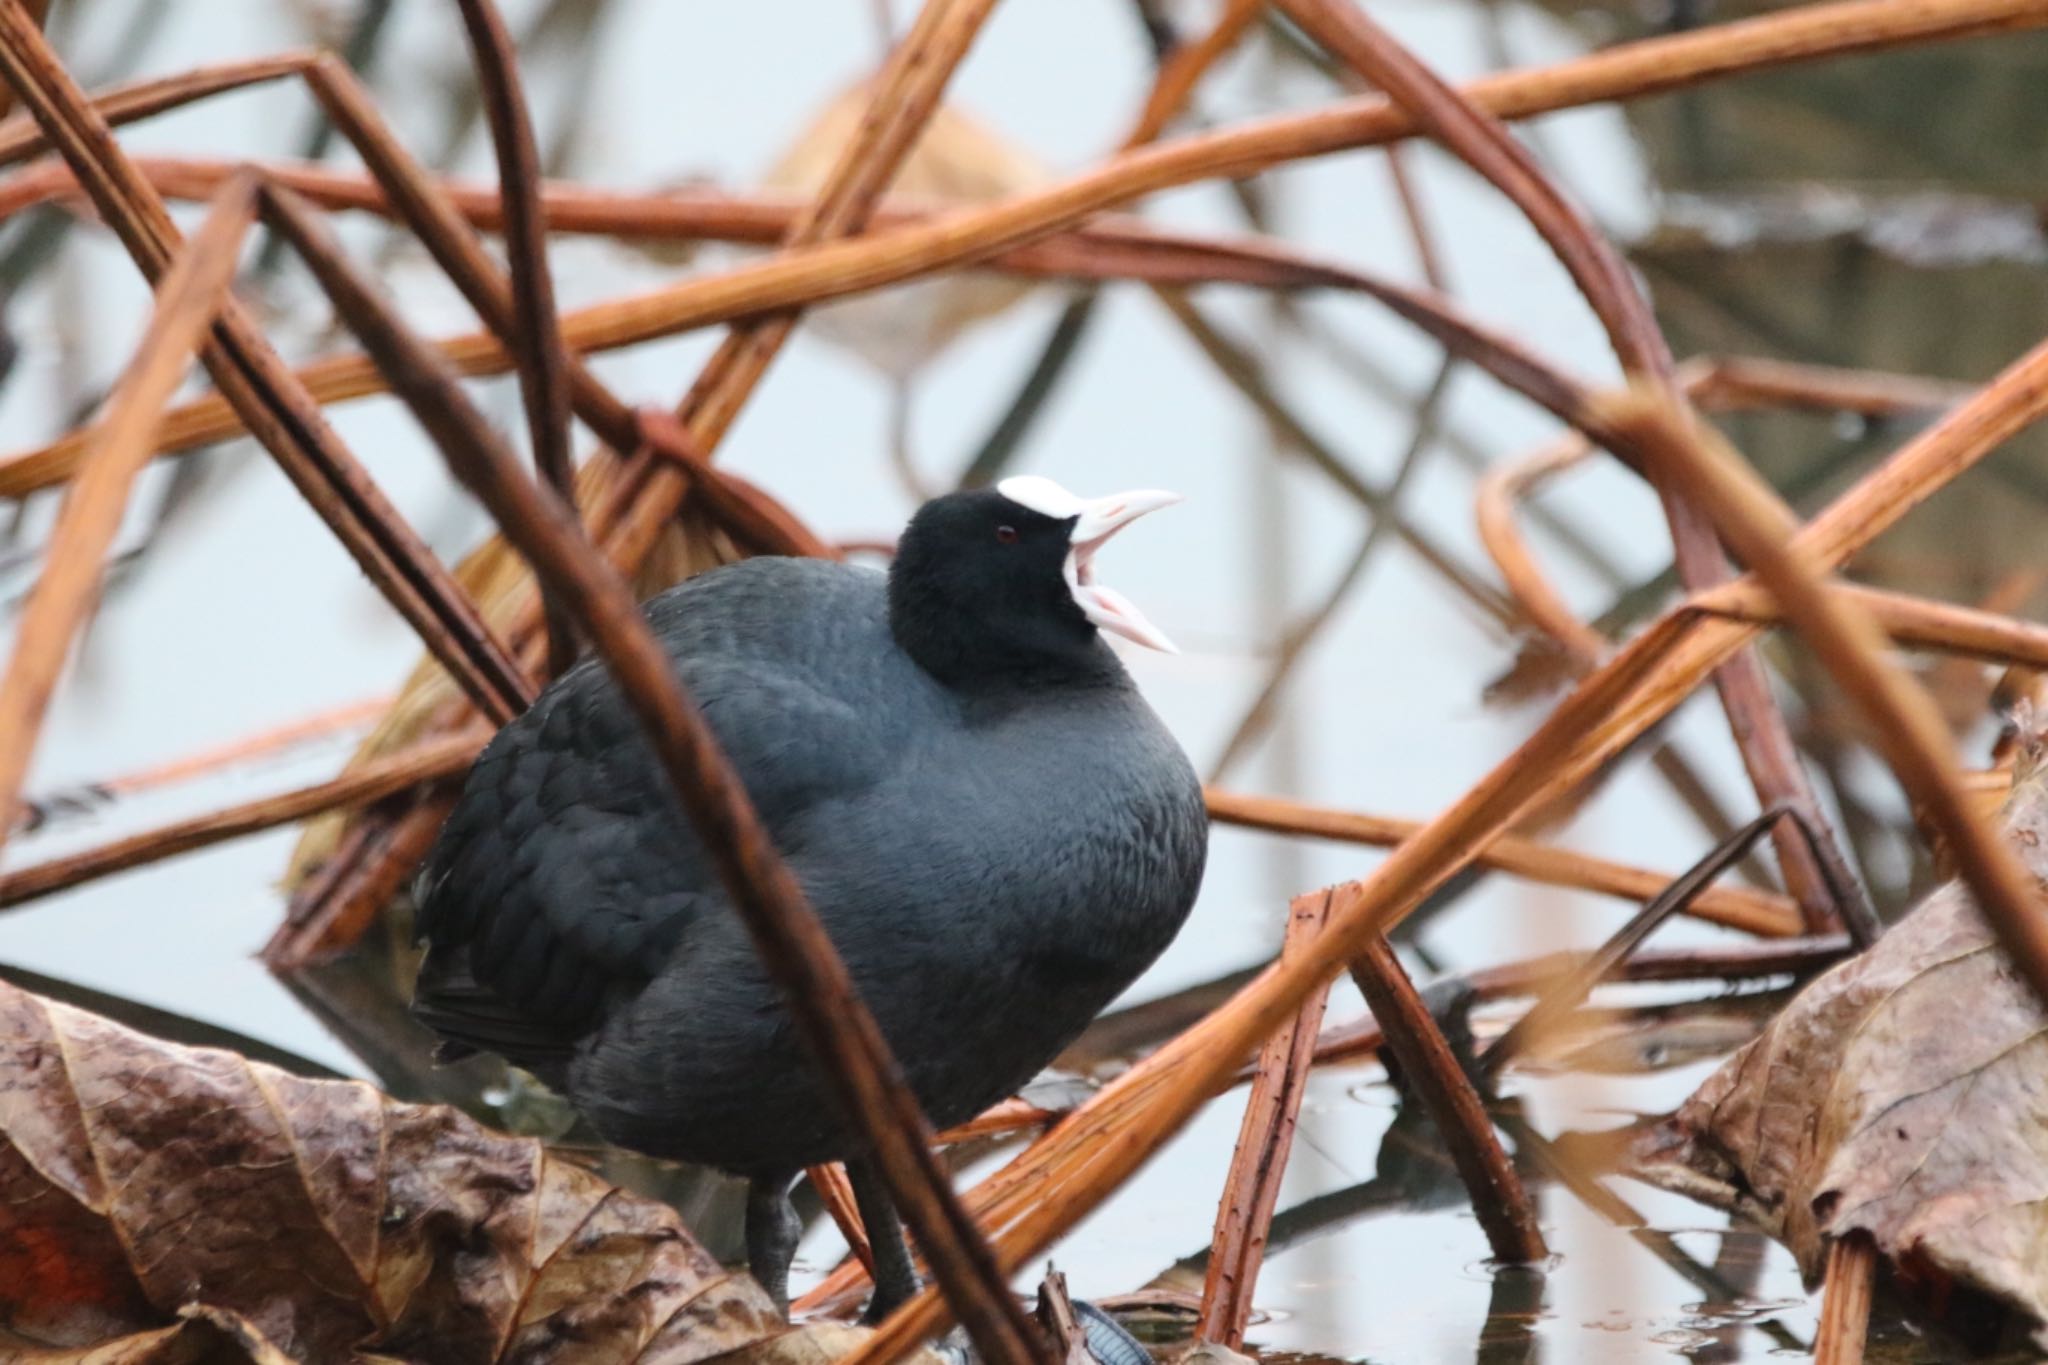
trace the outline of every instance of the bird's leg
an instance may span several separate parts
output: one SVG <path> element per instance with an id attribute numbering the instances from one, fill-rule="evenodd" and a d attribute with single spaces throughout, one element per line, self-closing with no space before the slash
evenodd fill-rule
<path id="1" fill-rule="evenodd" d="M 803 1228 L 788 1194 L 794 1176 L 785 1176 L 750 1179 L 745 1214 L 745 1232 L 750 1272 L 767 1292 L 778 1310 L 787 1316 L 789 1272 Z"/>
<path id="2" fill-rule="evenodd" d="M 881 1322 L 889 1313 L 916 1294 L 920 1285 L 893 1201 L 868 1158 L 848 1162 L 849 1178 L 873 1260 L 875 1289 L 862 1321 L 871 1325 Z"/>

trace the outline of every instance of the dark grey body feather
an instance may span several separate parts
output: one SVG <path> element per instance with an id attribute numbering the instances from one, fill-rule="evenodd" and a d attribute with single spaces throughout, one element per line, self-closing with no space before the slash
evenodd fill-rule
<path id="1" fill-rule="evenodd" d="M 892 636 L 883 574 L 814 560 L 755 559 L 705 575 L 651 601 L 648 616 L 745 783 L 775 843 L 802 884 L 935 1125 L 957 1123 L 1021 1086 L 1157 957 L 1183 922 L 1200 882 L 1207 836 L 1199 783 L 1185 757 L 1099 639 L 1086 677 L 1051 686 L 1029 677 L 949 688 L 918 666 Z M 608 675 L 586 661 L 560 679 L 481 756 L 421 880 L 420 932 L 430 943 L 415 1010 L 447 1039 L 507 1055 L 556 1083 L 607 1138 L 640 1151 L 761 1175 L 860 1155 L 858 1136 L 829 1100 L 711 867 Z"/>

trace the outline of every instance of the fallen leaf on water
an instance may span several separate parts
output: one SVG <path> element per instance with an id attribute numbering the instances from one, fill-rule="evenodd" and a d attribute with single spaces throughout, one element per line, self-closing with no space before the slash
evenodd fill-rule
<path id="1" fill-rule="evenodd" d="M 1888 1259 L 1910 1272 L 1987 1293 L 2048 1325 L 2048 1016 L 2000 948 L 1965 887 L 1953 881 L 1933 893 L 1869 950 L 1818 978 L 1781 1013 L 1762 1037 L 1726 1062 L 1675 1115 L 1637 1140 L 1632 1163 L 1643 1177 L 1752 1218 L 1793 1250 L 1809 1279 L 1820 1273 L 1830 1241 L 1856 1230 L 1868 1231 Z M 2037 879 L 2048 878 L 2048 772 L 2043 769 L 2043 736 L 2033 735 L 2003 816 L 2007 834 Z"/>
<path id="2" fill-rule="evenodd" d="M 0 1357 L 145 1365 L 207 1360 L 331 1362 L 385 1355 L 442 1362 L 696 1362 L 722 1356 L 736 1365 L 796 1365 L 840 1355 L 852 1330 L 829 1324 L 789 1330 L 748 1275 L 724 1269 L 695 1243 L 671 1208 L 623 1191 L 548 1153 L 537 1141 L 496 1135 L 449 1107 L 401 1104 L 358 1082 L 302 1079 L 224 1050 L 178 1046 L 0 983 Z"/>

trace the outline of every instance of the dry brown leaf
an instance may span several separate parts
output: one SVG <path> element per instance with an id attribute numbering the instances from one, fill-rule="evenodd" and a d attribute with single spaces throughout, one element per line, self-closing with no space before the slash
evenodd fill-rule
<path id="1" fill-rule="evenodd" d="M 1636 1146 L 1637 1169 L 1645 1178 L 1751 1217 L 1792 1249 L 1809 1278 L 1819 1275 L 1830 1241 L 1864 1229 L 1893 1263 L 1981 1290 L 2048 1325 L 2048 1032 L 2048 1017 L 2002 951 L 1963 885 L 1951 881 L 1931 895 L 1869 950 L 1817 979 L 1782 1012 L 1761 1038 L 1725 1063 L 1673 1117 Z M 2048 881 L 2048 777 L 2037 732 L 2003 814 L 2006 831 L 2037 881 Z"/>
<path id="2" fill-rule="evenodd" d="M 158 1365 L 211 1359 L 328 1362 L 379 1354 L 444 1362 L 692 1362 L 727 1356 L 738 1365 L 812 1365 L 844 1351 L 846 1329 L 826 1325 L 790 1331 L 749 1276 L 725 1270 L 695 1243 L 671 1208 L 629 1193 L 550 1155 L 537 1141 L 496 1135 L 449 1107 L 399 1104 L 361 1083 L 304 1080 L 222 1050 L 179 1047 L 0 983 L 0 1357 Z"/>

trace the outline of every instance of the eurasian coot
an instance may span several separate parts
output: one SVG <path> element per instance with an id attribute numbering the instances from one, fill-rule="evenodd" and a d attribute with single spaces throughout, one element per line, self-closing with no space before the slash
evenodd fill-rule
<path id="1" fill-rule="evenodd" d="M 1098 632 L 1173 648 L 1127 600 L 1095 581 L 1093 557 L 1110 535 L 1175 497 L 1149 490 L 1084 501 L 1042 477 L 1020 477 L 929 501 L 908 525 L 889 573 L 813 559 L 755 558 L 701 575 L 649 601 L 645 610 L 841 955 L 934 1126 L 957 1124 L 1020 1088 L 1148 966 L 1174 936 L 1196 898 L 1208 829 L 1197 775 Z M 752 1270 L 781 1304 L 798 1229 L 787 1192 L 803 1166 L 844 1159 L 879 1266 L 870 1317 L 886 1312 L 917 1286 L 894 1209 L 864 1157 L 858 1130 L 831 1101 L 691 828 L 607 672 L 587 659 L 559 678 L 480 755 L 420 879 L 417 925 L 428 945 L 413 1009 L 457 1050 L 494 1050 L 560 1089 L 608 1140 L 643 1153 L 718 1167 L 750 1179 L 746 1234 Z"/>

